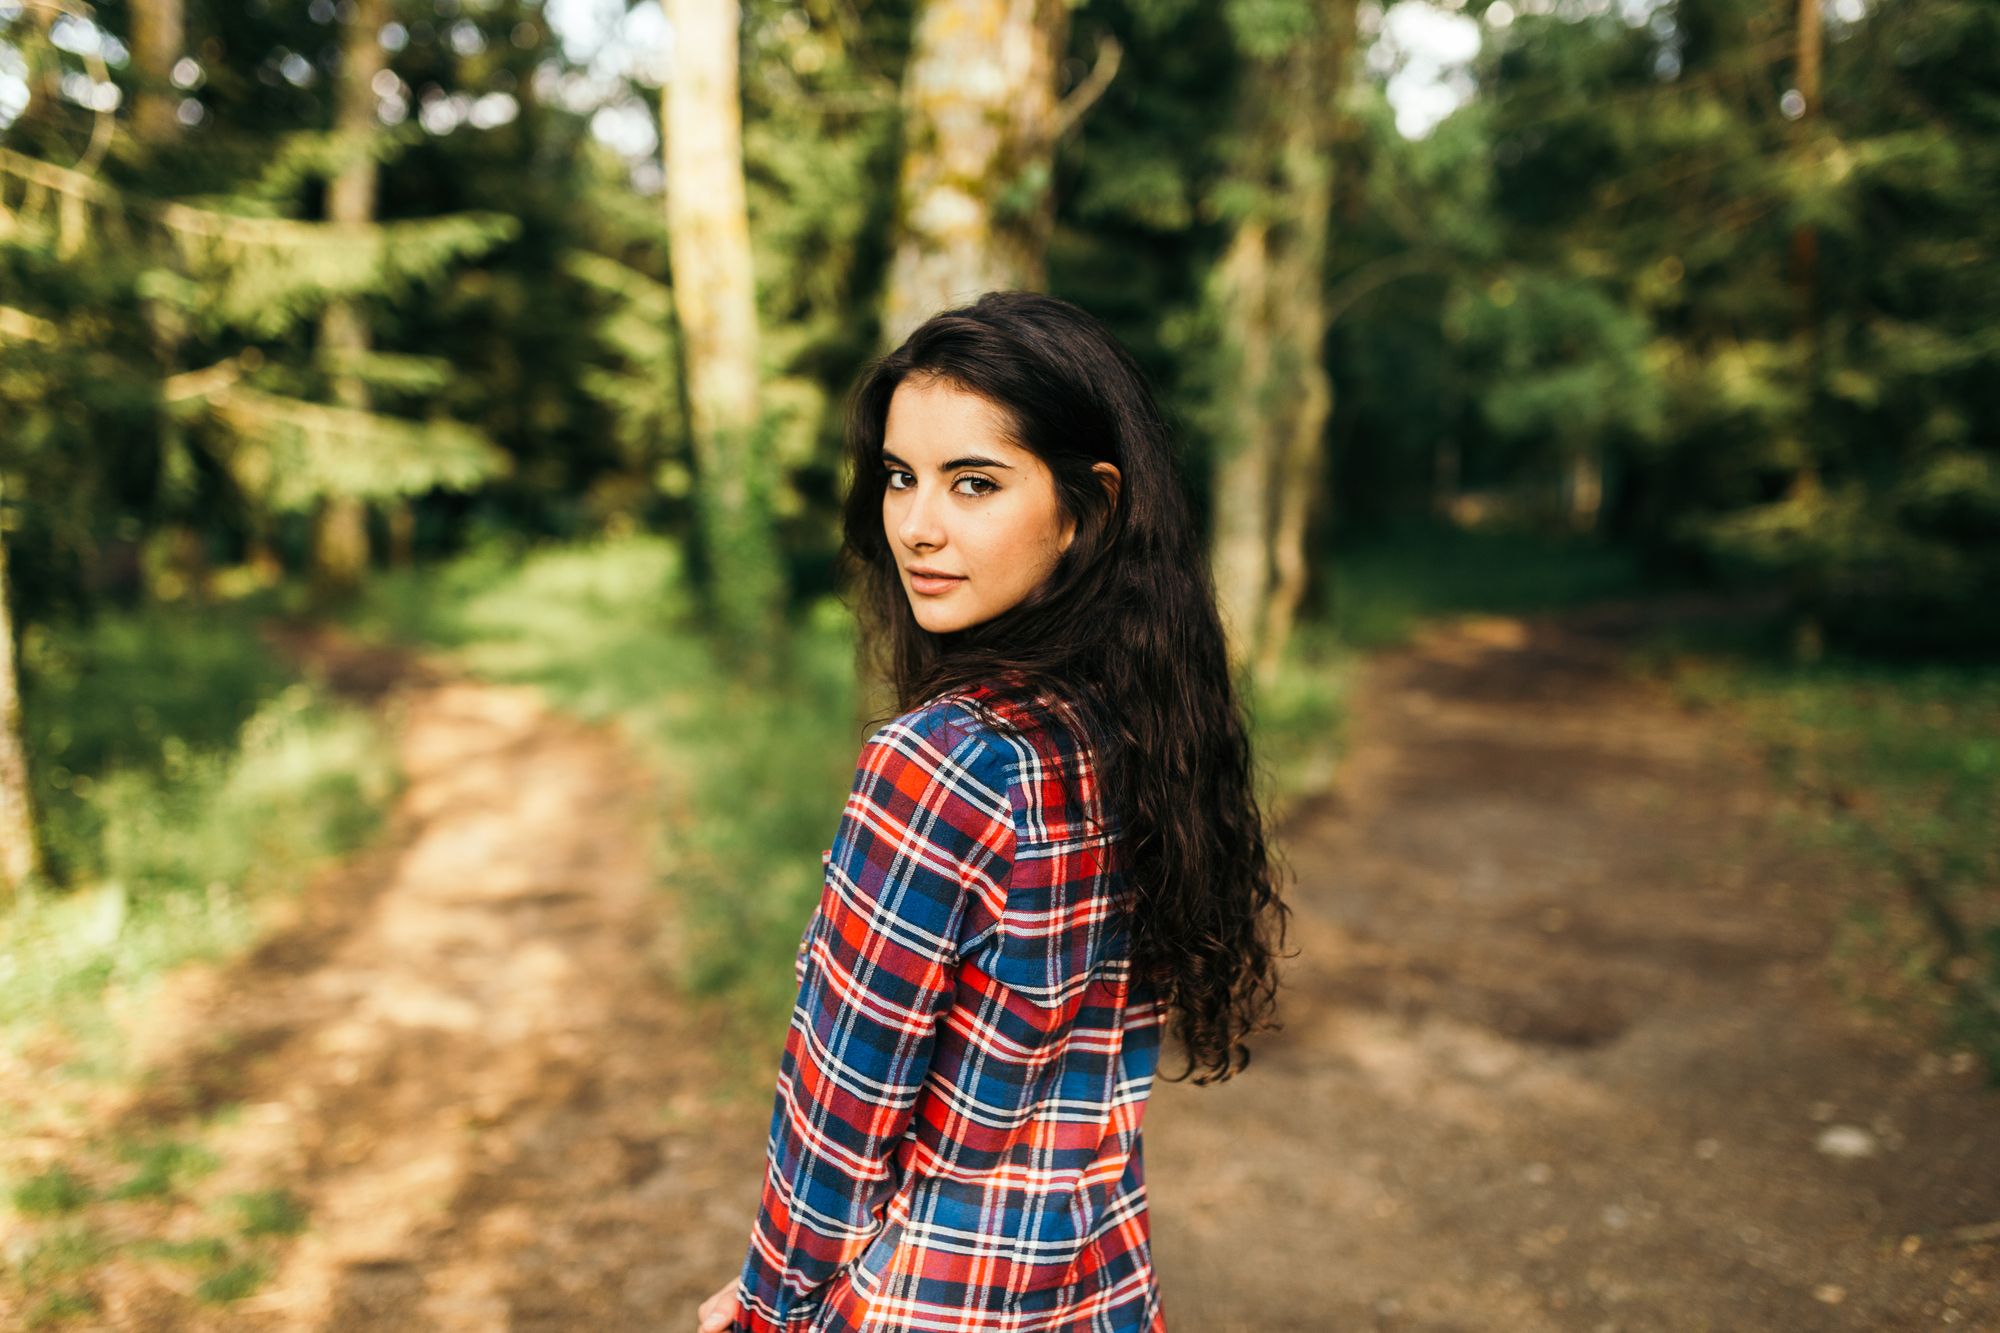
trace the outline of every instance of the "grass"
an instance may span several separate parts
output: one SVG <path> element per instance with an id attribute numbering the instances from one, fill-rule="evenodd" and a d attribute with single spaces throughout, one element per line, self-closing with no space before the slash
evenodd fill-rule
<path id="1" fill-rule="evenodd" d="M 60 1163 L 23 1182 L 12 1190 L 10 1196 L 14 1209 L 25 1217 L 56 1217 L 79 1211 L 95 1197 L 93 1191 Z"/>
<path id="2" fill-rule="evenodd" d="M 269 1275 L 268 1265 L 262 1260 L 246 1260 L 228 1266 L 203 1278 L 195 1287 L 196 1300 L 206 1304 L 226 1304 L 253 1294 Z"/>
<path id="3" fill-rule="evenodd" d="M 1683 695 L 1698 703 L 1726 704 L 1739 710 L 1783 783 L 1799 798 L 1805 838 L 1861 871 L 1842 918 L 1836 948 L 1837 975 L 1857 1002 L 1898 1022 L 1930 1029 L 1945 1043 L 1979 1053 L 1996 1085 L 2000 1085 L 2000 841 L 1992 832 L 2000 826 L 2000 667 L 1889 665 L 1852 660 L 1790 665 L 1768 658 L 1711 656 L 1679 660 L 1673 675 Z"/>
<path id="4" fill-rule="evenodd" d="M 306 1228 L 308 1211 L 298 1198 L 285 1189 L 270 1189 L 262 1191 L 234 1196 L 231 1201 L 238 1215 L 238 1232 L 246 1238 L 297 1235 Z"/>
<path id="5" fill-rule="evenodd" d="M 179 1242 L 169 1242 L 149 1240 L 134 1245 L 132 1249 L 135 1254 L 163 1259 L 169 1262 L 204 1269 L 212 1269 L 226 1263 L 231 1253 L 227 1242 L 217 1237 L 203 1237 Z"/>
<path id="6" fill-rule="evenodd" d="M 288 676 L 259 639 L 249 612 L 190 610 L 171 622 L 161 612 L 107 613 L 89 625 L 60 630 L 35 626 L 24 646 L 24 712 L 49 863 L 63 884 L 22 895 L 0 922 L 0 1038 L 17 1048 L 52 1024 L 87 1047 L 84 1061 L 115 1075 L 120 1054 L 106 996 L 139 1005 L 166 973 L 192 959 L 225 960 L 254 940 L 261 904 L 299 891 L 315 868 L 369 838 L 396 784 L 390 752 L 371 718 Z"/>
<path id="7" fill-rule="evenodd" d="M 1330 622 L 1341 641 L 1357 649 L 1391 647 L 1406 641 L 1424 619 L 1456 614 L 1533 614 L 1643 593 L 1650 586 L 1637 561 L 1627 552 L 1582 538 L 1554 539 L 1526 533 L 1425 526 L 1408 528 L 1341 549 L 1331 561 L 1327 583 Z"/>
<path id="8" fill-rule="evenodd" d="M 65 1292 L 52 1292 L 43 1296 L 28 1312 L 25 1318 L 25 1327 L 31 1330 L 46 1328 L 71 1318 L 96 1313 L 96 1302 L 84 1294 Z"/>
<path id="9" fill-rule="evenodd" d="M 297 679 L 258 634 L 258 606 L 105 611 L 87 624 L 31 627 L 22 640 L 24 730 L 49 874 L 0 913 L 0 1130 L 11 1137 L 52 1131 L 73 1142 L 70 1159 L 11 1179 L 6 1197 L 16 1215 L 5 1280 L 18 1289 L 28 1326 L 54 1326 L 95 1312 L 87 1275 L 120 1252 L 155 1253 L 142 1235 L 116 1245 L 106 1235 L 128 1235 L 182 1201 L 221 1161 L 192 1137 L 125 1138 L 97 1131 L 96 1106 L 118 1105 L 118 1090 L 146 1073 L 134 1064 L 127 1033 L 169 973 L 191 962 L 227 963 L 257 941 L 268 908 L 300 892 L 316 869 L 372 837 L 397 783 L 390 750 L 372 717 Z M 202 1268 L 201 1299 L 231 1301 L 263 1281 L 264 1257 L 242 1258 L 217 1240 L 162 1256 Z M 239 1201 L 244 1244 L 295 1231 L 303 1216 L 287 1195 Z"/>
<path id="10" fill-rule="evenodd" d="M 137 1166 L 137 1171 L 110 1194 L 112 1199 L 157 1199 L 170 1197 L 187 1181 L 209 1174 L 221 1165 L 220 1159 L 199 1145 L 168 1140 L 161 1140 L 143 1144 L 127 1145 L 118 1155 Z"/>
<path id="11" fill-rule="evenodd" d="M 1250 692 L 1253 750 L 1257 758 L 1260 795 L 1273 822 L 1280 824 L 1303 803 L 1332 789 L 1346 737 L 1347 694 L 1356 657 L 1327 627 L 1307 624 L 1296 632 L 1274 677 L 1255 683 Z"/>

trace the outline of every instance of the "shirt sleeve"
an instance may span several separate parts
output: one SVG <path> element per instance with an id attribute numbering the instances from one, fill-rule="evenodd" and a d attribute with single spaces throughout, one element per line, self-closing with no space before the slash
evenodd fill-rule
<path id="1" fill-rule="evenodd" d="M 828 1283 L 868 1248 L 898 1182 L 892 1156 L 908 1128 L 931 1061 L 939 1021 L 951 1003 L 959 958 L 957 938 L 968 901 L 1006 884 L 1015 848 L 1005 752 L 958 707 L 935 706 L 886 726 L 864 749 L 827 867 L 820 904 L 802 949 L 801 982 L 779 1075 L 761 1204 L 741 1282 L 737 1328 L 759 1333 L 798 1327 L 812 1318 Z"/>

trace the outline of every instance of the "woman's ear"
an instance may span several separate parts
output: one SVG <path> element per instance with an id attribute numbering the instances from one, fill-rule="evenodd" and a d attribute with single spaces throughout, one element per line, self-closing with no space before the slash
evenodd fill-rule
<path id="1" fill-rule="evenodd" d="M 1106 491 L 1111 509 L 1115 511 L 1121 494 L 1122 477 L 1118 468 L 1109 462 L 1100 462 L 1093 465 L 1092 471 L 1098 476 Z"/>

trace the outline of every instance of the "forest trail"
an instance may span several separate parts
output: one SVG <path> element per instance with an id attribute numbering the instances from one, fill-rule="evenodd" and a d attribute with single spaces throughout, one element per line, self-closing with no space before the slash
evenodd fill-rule
<path id="1" fill-rule="evenodd" d="M 2000 1328 L 2000 1243 L 1966 1244 L 1953 1230 L 2000 1220 L 2000 1107 L 1971 1070 L 1868 1032 L 1832 994 L 1823 965 L 1839 900 L 1831 866 L 1803 857 L 1781 828 L 1760 759 L 1722 719 L 1698 715 L 1620 670 L 1616 616 L 1544 625 L 1492 619 L 1439 628 L 1365 669 L 1338 798 L 1292 820 L 1285 843 L 1295 870 L 1296 946 L 1280 1034 L 1264 1043 L 1248 1073 L 1222 1087 L 1163 1086 L 1148 1113 L 1147 1151 L 1156 1248 L 1171 1327 L 1193 1333 L 1390 1330 L 1600 1333 Z"/>
<path id="2" fill-rule="evenodd" d="M 484 1333 L 691 1327 L 693 1308 L 739 1260 L 756 1196 L 763 1133 L 755 1117 L 718 1113 L 716 1036 L 696 1029 L 661 978 L 662 895 L 655 888 L 652 784 L 611 734 L 550 713 L 532 691 L 432 682 L 402 696 L 401 751 L 407 782 L 383 846 L 318 883 L 295 920 L 226 981 L 209 985 L 200 1026 L 229 1036 L 206 1044 L 220 1070 L 205 1077 L 198 1059 L 166 1084 L 221 1084 L 244 1108 L 222 1152 L 228 1173 L 245 1188 L 288 1187 L 306 1206 L 308 1223 L 261 1292 L 227 1307 L 196 1307 L 172 1289 L 167 1265 L 134 1264 L 111 1276 L 104 1306 L 112 1327 L 337 1333 Z"/>
<path id="3" fill-rule="evenodd" d="M 1441 630 L 1366 667 L 1339 796 L 1291 821 L 1298 945 L 1279 1033 L 1244 1077 L 1217 1089 L 1162 1085 L 1146 1127 L 1157 1255 L 1176 1333 L 1383 1331 L 2000 1330 L 1998 1245 L 1953 1245 L 1950 1229 L 2000 1219 L 2000 1126 L 1974 1075 L 1866 1033 L 1826 986 L 1827 872 L 1786 845 L 1758 759 L 1729 729 L 1623 674 L 1607 641 L 1575 630 L 1490 620 Z M 398 709 L 406 787 L 380 846 L 324 877 L 273 940 L 233 972 L 170 989 L 150 1021 L 181 1039 L 157 1086 L 244 1108 L 224 1133 L 225 1189 L 290 1188 L 309 1210 L 261 1291 L 230 1306 L 198 1306 L 171 1263 L 120 1260 L 104 1277 L 104 1327 L 225 1333 L 569 1333 L 691 1329 L 693 1306 L 740 1262 L 760 1174 L 764 1096 L 716 1100 L 724 1054 L 675 997 L 660 963 L 675 934 L 651 867 L 658 794 L 613 734 L 551 713 L 532 692 L 396 676 L 388 666 L 360 684 Z M 1815 1148 L 1830 1130 L 1874 1155 L 1839 1159 Z"/>

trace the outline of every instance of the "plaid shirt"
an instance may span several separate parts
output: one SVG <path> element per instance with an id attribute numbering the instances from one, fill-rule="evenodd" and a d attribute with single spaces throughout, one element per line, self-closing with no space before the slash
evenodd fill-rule
<path id="1" fill-rule="evenodd" d="M 780 1071 L 761 1206 L 739 1290 L 739 1330 L 1129 1333 L 1164 1333 L 1150 1256 L 1139 1126 L 1157 1061 L 1163 1012 L 1131 983 L 1118 839 L 1105 818 L 1096 773 L 1073 728 L 1044 728 L 995 707 L 983 691 L 937 701 L 884 727 L 865 748 L 828 863 L 822 898 L 799 950 L 800 989 Z"/>

